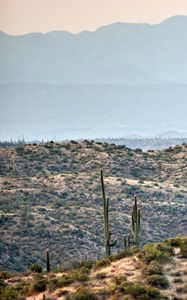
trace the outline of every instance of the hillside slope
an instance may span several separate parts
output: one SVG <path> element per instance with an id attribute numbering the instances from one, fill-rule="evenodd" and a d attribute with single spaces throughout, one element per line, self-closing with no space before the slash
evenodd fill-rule
<path id="1" fill-rule="evenodd" d="M 149 242 L 158 241 L 181 234 L 186 236 L 187 232 L 186 214 L 187 210 L 187 145 L 179 146 L 160 151 L 143 152 L 139 149 L 132 150 L 123 146 L 118 146 L 111 144 L 90 142 L 85 140 L 81 142 L 45 143 L 21 146 L 14 148 L 0 148 L 0 186 L 1 190 L 0 203 L 0 220 L 1 226 L 0 249 L 1 256 L 0 263 L 1 268 L 23 271 L 36 262 L 44 265 L 44 253 L 48 247 L 52 255 L 51 261 L 53 268 L 62 262 L 69 266 L 76 261 L 81 261 L 83 257 L 95 258 L 100 257 L 104 254 L 103 241 L 103 216 L 102 199 L 99 174 L 103 168 L 107 195 L 110 199 L 110 217 L 111 229 L 117 241 L 115 252 L 123 248 L 123 235 L 131 232 L 131 213 L 133 197 L 137 195 L 142 214 L 142 235 L 141 240 L 142 244 Z"/>
<path id="2" fill-rule="evenodd" d="M 143 249 L 138 249 L 132 248 L 118 253 L 109 258 L 103 258 L 97 261 L 86 261 L 73 269 L 64 269 L 62 265 L 58 270 L 47 273 L 46 272 L 40 273 L 32 272 L 12 274 L 7 272 L 0 272 L 1 286 L 0 296 L 2 300 L 12 299 L 35 300 L 49 299 L 54 300 L 133 300 L 151 300 L 155 299 L 159 300 L 174 299 L 183 300 L 187 299 L 187 238 L 176 238 L 162 242 L 164 243 L 146 245 Z"/>

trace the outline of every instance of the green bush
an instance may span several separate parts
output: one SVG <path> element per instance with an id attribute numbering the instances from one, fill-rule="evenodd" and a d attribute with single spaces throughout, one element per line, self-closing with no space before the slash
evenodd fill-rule
<path id="1" fill-rule="evenodd" d="M 94 266 L 94 269 L 99 269 L 100 268 L 109 266 L 111 263 L 110 259 L 106 258 L 102 258 L 104 259 L 97 260 Z"/>
<path id="2" fill-rule="evenodd" d="M 172 247 L 166 244 L 152 244 L 144 246 L 143 250 L 140 252 L 138 256 L 145 262 L 149 264 L 150 263 L 153 261 L 158 261 L 163 263 L 168 262 L 171 257 L 171 256 L 173 253 Z"/>
<path id="3" fill-rule="evenodd" d="M 119 276 L 114 276 L 112 279 L 113 283 L 118 286 L 127 281 L 127 277 L 124 275 L 117 275 Z"/>
<path id="4" fill-rule="evenodd" d="M 181 241 L 180 246 L 181 253 L 184 258 L 187 258 L 187 239 L 185 239 Z"/>
<path id="5" fill-rule="evenodd" d="M 7 285 L 2 278 L 1 280 L 0 278 L 0 290 L 6 287 Z"/>
<path id="6" fill-rule="evenodd" d="M 9 279 L 11 276 L 12 275 L 8 272 L 4 271 L 0 271 L 0 279 Z"/>
<path id="7" fill-rule="evenodd" d="M 10 286 L 8 286 L 6 287 L 0 291 L 0 299 L 3 300 L 13 300 L 17 299 L 18 295 L 18 291 L 16 291 L 14 287 Z"/>
<path id="8" fill-rule="evenodd" d="M 97 298 L 95 294 L 89 290 L 83 287 L 82 287 L 78 289 L 74 294 L 67 298 L 67 300 L 97 300 Z"/>
<path id="9" fill-rule="evenodd" d="M 42 273 L 42 266 L 38 264 L 33 264 L 30 269 L 31 269 L 32 272 Z"/>
<path id="10" fill-rule="evenodd" d="M 125 287 L 124 285 L 123 288 L 124 292 L 130 295 L 135 299 L 147 300 L 154 299 L 160 299 L 160 293 L 157 289 L 144 285 L 142 285 L 134 283 L 126 283 Z"/>
<path id="11" fill-rule="evenodd" d="M 87 281 L 89 279 L 88 275 L 89 271 L 90 270 L 84 267 L 80 267 L 82 268 L 76 269 L 72 272 L 71 271 L 70 275 L 73 279 L 73 281 Z"/>
<path id="12" fill-rule="evenodd" d="M 175 237 L 177 238 L 171 238 L 165 241 L 167 242 L 164 242 L 170 246 L 175 247 L 180 247 L 181 242 L 181 238 L 179 237 Z"/>
<path id="13" fill-rule="evenodd" d="M 63 275 L 63 276 L 57 279 L 52 280 L 52 283 L 58 287 L 60 288 L 61 287 L 67 286 L 71 284 L 74 281 L 72 277 L 68 275 Z"/>
<path id="14" fill-rule="evenodd" d="M 148 276 L 147 281 L 147 283 L 153 286 L 161 289 L 165 289 L 169 287 L 169 283 L 166 277 L 162 275 L 150 275 L 152 276 Z"/>
<path id="15" fill-rule="evenodd" d="M 34 292 L 42 292 L 46 290 L 46 287 L 48 282 L 46 278 L 40 276 L 36 276 L 38 277 L 35 277 L 32 289 L 33 289 Z"/>
<path id="16" fill-rule="evenodd" d="M 145 273 L 148 275 L 162 275 L 163 273 L 163 269 L 162 265 L 158 262 L 156 261 L 152 261 L 145 269 Z"/>
<path id="17" fill-rule="evenodd" d="M 80 267 L 82 268 L 76 269 L 72 271 L 68 274 L 64 275 L 62 275 L 62 277 L 53 280 L 53 283 L 58 287 L 68 286 L 69 285 L 76 281 L 84 282 L 89 280 L 88 273 L 89 273 L 89 269 L 84 267 Z"/>
<path id="18" fill-rule="evenodd" d="M 139 251 L 139 250 L 135 248 L 130 248 L 132 249 L 126 249 L 117 253 L 112 256 L 111 257 L 111 261 L 114 261 L 122 259 L 128 257 L 132 256 Z"/>
<path id="19" fill-rule="evenodd" d="M 24 153 L 24 146 L 16 146 L 15 149 L 17 154 L 19 155 L 23 155 Z"/>

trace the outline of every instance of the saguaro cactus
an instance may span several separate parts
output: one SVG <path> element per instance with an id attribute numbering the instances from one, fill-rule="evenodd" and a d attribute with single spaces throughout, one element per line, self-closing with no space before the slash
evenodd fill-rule
<path id="1" fill-rule="evenodd" d="M 105 250 L 106 256 L 110 256 L 111 254 L 111 247 L 113 247 L 116 243 L 116 241 L 112 243 L 110 242 L 112 233 L 109 229 L 109 198 L 106 198 L 105 191 L 103 175 L 102 169 L 101 171 L 101 185 L 102 189 L 103 203 L 104 223 L 104 228 L 105 246 Z"/>
<path id="2" fill-rule="evenodd" d="M 46 271 L 49 272 L 50 272 L 50 263 L 49 250 L 47 250 L 46 253 Z"/>
<path id="3" fill-rule="evenodd" d="M 139 246 L 140 230 L 140 209 L 138 209 L 137 198 L 135 195 L 134 201 L 132 213 L 132 228 L 134 236 L 134 241 L 136 246 Z"/>
<path id="4" fill-rule="evenodd" d="M 131 244 L 130 235 L 126 236 L 124 235 L 123 239 L 124 237 L 124 248 L 126 249 L 130 249 Z"/>

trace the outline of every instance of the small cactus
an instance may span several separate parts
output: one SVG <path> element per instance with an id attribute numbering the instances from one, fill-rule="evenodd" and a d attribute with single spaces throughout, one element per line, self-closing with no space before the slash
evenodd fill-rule
<path id="1" fill-rule="evenodd" d="M 131 245 L 132 241 L 131 243 L 130 235 L 126 236 L 124 234 L 124 248 L 126 249 L 130 249 Z"/>
<path id="2" fill-rule="evenodd" d="M 112 234 L 112 233 L 109 229 L 109 198 L 106 198 L 105 191 L 103 175 L 102 169 L 101 171 L 101 185 L 102 189 L 103 203 L 104 221 L 104 228 L 105 246 L 105 250 L 106 256 L 110 256 L 111 254 L 111 247 L 115 246 L 116 242 L 115 240 L 113 243 L 110 242 Z"/>
<path id="3" fill-rule="evenodd" d="M 137 247 L 139 246 L 140 232 L 140 209 L 138 209 L 137 198 L 135 195 L 134 201 L 132 213 L 132 228 L 134 236 L 134 242 Z"/>

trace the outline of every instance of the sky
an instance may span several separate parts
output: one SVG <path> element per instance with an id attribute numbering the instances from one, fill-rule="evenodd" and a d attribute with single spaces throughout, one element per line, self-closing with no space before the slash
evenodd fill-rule
<path id="1" fill-rule="evenodd" d="M 167 18 L 174 15 L 187 15 L 187 0 L 0 0 L 0 30 L 9 34 L 16 35 L 32 32 L 46 32 L 56 30 L 63 30 L 75 33 L 85 30 L 93 31 L 93 30 L 104 25 L 116 22 L 137 22 L 154 24 L 158 23 Z"/>

